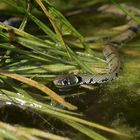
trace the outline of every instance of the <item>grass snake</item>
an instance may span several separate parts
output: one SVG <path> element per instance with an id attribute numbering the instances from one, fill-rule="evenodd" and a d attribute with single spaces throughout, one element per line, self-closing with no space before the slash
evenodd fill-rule
<path id="1" fill-rule="evenodd" d="M 115 79 L 116 79 L 121 68 L 121 64 L 118 52 L 118 48 L 123 44 L 129 41 L 135 37 L 140 29 L 140 25 L 123 12 L 119 9 L 113 5 L 104 5 L 97 9 L 98 12 L 105 14 L 105 13 L 109 13 L 124 17 L 127 21 L 127 29 L 118 35 L 117 35 L 108 41 L 105 45 L 103 51 L 103 53 L 109 68 L 108 71 L 108 73 L 102 74 L 93 75 L 89 74 L 69 74 L 59 77 L 57 77 L 54 81 L 54 85 L 59 88 L 67 88 L 80 85 L 87 84 L 99 84 L 111 81 Z M 127 7 L 129 11 L 130 12 L 131 12 L 136 16 L 140 16 L 140 11 L 137 9 L 133 7 Z"/>

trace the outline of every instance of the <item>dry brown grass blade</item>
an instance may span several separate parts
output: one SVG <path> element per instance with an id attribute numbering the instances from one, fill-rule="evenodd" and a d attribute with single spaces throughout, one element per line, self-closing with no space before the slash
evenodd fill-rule
<path id="1" fill-rule="evenodd" d="M 17 74 L 15 73 L 0 72 L 0 74 L 14 79 L 27 84 L 28 85 L 29 85 L 36 88 L 37 89 L 43 92 L 48 95 L 54 100 L 61 104 L 65 107 L 66 107 L 71 110 L 76 110 L 77 108 L 77 107 L 67 102 L 61 97 L 58 95 L 53 91 L 44 85 L 39 83 L 38 82 L 33 80 Z"/>
<path id="2" fill-rule="evenodd" d="M 60 32 L 54 23 L 49 14 L 49 13 L 46 8 L 41 1 L 42 0 L 36 0 L 36 1 L 43 11 L 48 18 L 52 25 L 58 37 L 58 38 L 60 41 L 62 45 L 62 46 L 66 47 L 66 46 L 62 37 L 61 33 Z"/>

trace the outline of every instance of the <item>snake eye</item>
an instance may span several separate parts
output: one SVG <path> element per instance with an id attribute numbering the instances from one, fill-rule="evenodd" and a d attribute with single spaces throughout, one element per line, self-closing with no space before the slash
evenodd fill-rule
<path id="1" fill-rule="evenodd" d="M 62 85 L 68 85 L 68 83 L 67 79 L 64 79 L 61 81 Z"/>

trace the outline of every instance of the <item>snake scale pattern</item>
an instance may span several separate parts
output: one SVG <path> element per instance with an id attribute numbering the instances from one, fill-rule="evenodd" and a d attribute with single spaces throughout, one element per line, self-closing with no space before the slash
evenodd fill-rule
<path id="1" fill-rule="evenodd" d="M 127 21 L 127 29 L 118 35 L 117 35 L 108 41 L 105 45 L 103 51 L 104 56 L 109 67 L 108 72 L 109 73 L 103 74 L 92 75 L 88 74 L 70 74 L 59 77 L 54 80 L 54 84 L 59 88 L 66 88 L 80 85 L 87 84 L 99 84 L 111 81 L 115 79 L 118 75 L 121 68 L 121 64 L 118 52 L 118 48 L 123 44 L 129 41 L 135 37 L 140 29 L 140 25 L 123 12 L 116 7 L 112 5 L 105 5 L 97 9 L 97 11 L 104 14 L 107 13 L 115 14 L 115 15 L 124 17 Z M 136 16 L 140 16 L 140 10 L 133 7 L 127 7 L 129 11 L 130 12 L 131 12 Z"/>

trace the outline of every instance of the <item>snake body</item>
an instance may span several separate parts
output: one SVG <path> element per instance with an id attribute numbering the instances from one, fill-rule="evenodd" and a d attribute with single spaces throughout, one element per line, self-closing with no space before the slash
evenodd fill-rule
<path id="1" fill-rule="evenodd" d="M 116 14 L 120 16 L 126 17 L 126 18 L 128 22 L 127 24 L 128 28 L 120 34 L 112 38 L 109 42 L 105 44 L 103 51 L 106 61 L 108 64 L 109 68 L 108 73 L 104 74 L 91 75 L 89 74 L 70 74 L 59 77 L 54 80 L 54 84 L 59 88 L 66 88 L 74 86 L 76 86 L 84 84 L 99 84 L 111 81 L 115 79 L 117 77 L 121 67 L 121 64 L 118 52 L 118 47 L 135 37 L 140 29 L 140 28 L 139 24 L 134 21 L 124 13 L 116 8 L 116 7 L 108 5 L 107 5 L 98 9 L 98 11 L 105 13 L 111 13 Z M 134 8 L 130 8 L 130 11 L 134 11 L 133 12 L 136 16 L 140 14 L 139 10 Z"/>

